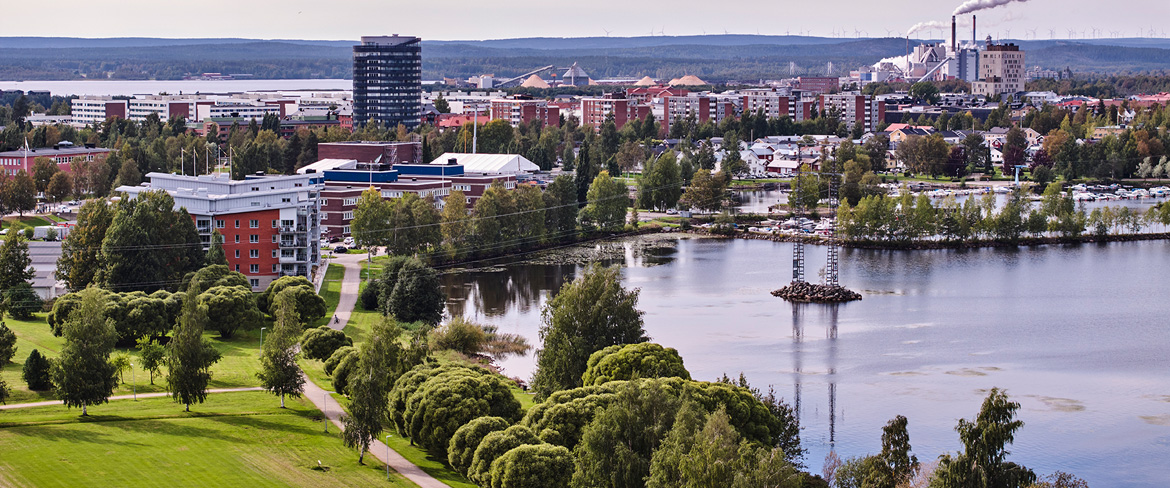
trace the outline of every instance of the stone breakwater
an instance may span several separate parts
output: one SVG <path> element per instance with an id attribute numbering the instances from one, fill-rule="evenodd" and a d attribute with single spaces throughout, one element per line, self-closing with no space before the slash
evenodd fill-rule
<path id="1" fill-rule="evenodd" d="M 804 282 L 793 282 L 778 290 L 771 292 L 773 296 L 779 297 L 789 301 L 796 302 L 835 303 L 862 300 L 862 295 L 838 285 L 827 285 Z"/>

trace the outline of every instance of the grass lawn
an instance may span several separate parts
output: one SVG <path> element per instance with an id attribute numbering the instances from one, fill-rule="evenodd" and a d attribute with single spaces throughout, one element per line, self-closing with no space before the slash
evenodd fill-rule
<path id="1" fill-rule="evenodd" d="M 7 317 L 4 322 L 17 336 L 17 351 L 11 363 L 0 368 L 0 375 L 9 386 L 11 393 L 8 403 L 22 403 L 55 399 L 51 392 L 36 392 L 29 390 L 21 375 L 24 362 L 34 348 L 51 359 L 57 357 L 63 342 L 63 338 L 52 336 L 44 314 L 37 314 L 33 321 L 22 321 Z M 221 360 L 213 366 L 209 388 L 224 388 L 260 386 L 256 374 L 259 370 L 259 330 L 251 331 L 239 331 L 230 339 L 219 338 L 218 333 L 212 332 L 204 334 L 222 354 Z M 165 377 L 156 375 L 151 386 L 149 374 L 141 369 L 138 351 L 133 348 L 121 348 L 115 350 L 114 354 L 121 352 L 129 353 L 136 371 L 126 371 L 123 376 L 124 382 L 114 391 L 115 395 L 132 393 L 136 386 L 138 393 L 165 391 Z"/>
<path id="2" fill-rule="evenodd" d="M 11 227 L 13 223 L 19 221 L 23 227 L 31 227 L 53 225 L 55 223 L 45 220 L 44 218 L 36 216 L 30 216 L 18 217 L 14 216 L 12 217 L 4 217 L 2 220 L 2 227 L 5 228 Z"/>
<path id="3" fill-rule="evenodd" d="M 193 406 L 190 414 L 167 398 L 116 401 L 90 408 L 91 416 L 82 420 L 77 409 L 52 406 L 0 412 L 0 478 L 1 486 L 75 486 L 82 483 L 95 486 L 274 486 L 415 486 L 397 474 L 387 483 L 383 464 L 369 455 L 364 466 L 357 464 L 355 451 L 344 446 L 335 428 L 324 434 L 321 414 L 305 399 L 290 399 L 286 410 L 278 408 L 278 399 L 262 391 L 211 395 L 205 404 Z M 318 462 L 328 470 L 317 470 Z"/>
<path id="4" fill-rule="evenodd" d="M 326 304 L 326 313 L 324 317 L 315 321 L 307 326 L 311 328 L 326 325 L 331 321 L 339 302 L 341 286 L 345 271 L 343 266 L 338 264 L 330 264 L 327 269 L 320 293 Z"/>

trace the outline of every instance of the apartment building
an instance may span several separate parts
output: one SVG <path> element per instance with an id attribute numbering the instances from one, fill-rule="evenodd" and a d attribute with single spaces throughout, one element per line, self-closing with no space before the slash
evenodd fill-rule
<path id="1" fill-rule="evenodd" d="M 230 268 L 245 275 L 254 291 L 263 290 L 273 281 L 283 276 L 311 276 L 312 268 L 320 263 L 320 194 L 324 186 L 324 177 L 316 174 L 284 176 L 256 175 L 243 180 L 232 180 L 225 174 L 190 176 L 151 172 L 146 175 L 147 182 L 139 186 L 121 186 L 115 190 L 135 199 L 141 192 L 162 190 L 167 191 L 175 201 L 175 208 L 185 208 L 194 220 L 205 249 L 210 246 L 213 231 L 218 230 L 224 237 L 223 245 Z"/>
<path id="2" fill-rule="evenodd" d="M 360 44 L 353 46 L 353 80 L 354 102 L 353 120 L 356 124 L 361 125 L 372 122 L 391 127 L 401 124 L 412 130 L 421 123 L 422 108 L 421 67 L 421 39 L 410 36 L 395 36 L 363 36 Z"/>
<path id="3" fill-rule="evenodd" d="M 650 105 L 637 99 L 627 98 L 619 94 L 606 94 L 601 97 L 586 97 L 581 100 L 581 124 L 586 125 L 599 129 L 604 122 L 608 114 L 613 114 L 616 127 L 620 130 L 628 121 L 642 119 L 649 115 L 651 110 Z"/>
<path id="4" fill-rule="evenodd" d="M 560 126 L 560 109 L 556 106 L 552 105 L 546 100 L 516 97 L 518 98 L 494 99 L 490 102 L 490 120 L 500 119 L 508 121 L 514 127 L 528 124 L 534 120 L 539 120 L 546 126 Z"/>
<path id="5" fill-rule="evenodd" d="M 1004 94 L 1014 94 L 1025 90 L 1025 83 L 1027 79 L 1025 71 L 1025 52 L 1016 45 L 1011 43 L 1005 44 L 995 44 L 989 36 L 986 41 L 987 46 L 979 55 L 978 69 L 980 80 L 972 83 L 972 92 L 977 95 L 992 96 Z"/>
<path id="6" fill-rule="evenodd" d="M 819 101 L 821 114 L 836 112 L 840 120 L 846 123 L 851 129 L 858 122 L 862 123 L 866 132 L 874 131 L 885 118 L 885 102 L 876 100 L 872 96 L 853 93 L 821 95 Z"/>
<path id="7" fill-rule="evenodd" d="M 75 147 L 69 143 L 62 143 L 50 148 L 31 148 L 25 147 L 17 150 L 0 152 L 0 172 L 9 175 L 14 175 L 22 170 L 31 175 L 37 157 L 46 157 L 55 162 L 60 170 L 67 172 L 71 172 L 71 164 L 75 158 L 80 158 L 85 161 L 92 161 L 96 159 L 107 157 L 113 150 L 93 147 L 89 145 L 82 147 Z"/>
<path id="8" fill-rule="evenodd" d="M 672 96 L 664 98 L 664 109 L 667 131 L 674 122 L 693 116 L 696 122 L 700 124 L 710 121 L 717 124 L 725 118 L 736 115 L 734 102 L 730 98 L 691 94 L 686 96 Z"/>

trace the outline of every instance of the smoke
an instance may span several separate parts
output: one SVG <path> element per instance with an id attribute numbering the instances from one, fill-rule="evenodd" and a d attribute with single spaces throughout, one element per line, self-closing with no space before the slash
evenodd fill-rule
<path id="1" fill-rule="evenodd" d="M 918 32 L 935 29 L 942 30 L 948 30 L 950 27 L 949 23 L 946 23 L 938 21 L 929 21 L 916 24 L 908 29 L 906 36 L 911 36 Z"/>
<path id="2" fill-rule="evenodd" d="M 1015 2 L 1025 2 L 1029 0 L 967 0 L 956 8 L 952 15 L 962 15 L 988 9 Z"/>

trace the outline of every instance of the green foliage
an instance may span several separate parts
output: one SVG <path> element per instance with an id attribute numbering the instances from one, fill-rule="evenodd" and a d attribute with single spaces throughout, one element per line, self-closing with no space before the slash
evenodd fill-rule
<path id="1" fill-rule="evenodd" d="M 82 415 L 87 415 L 87 405 L 107 402 L 117 384 L 116 372 L 109 361 L 117 336 L 113 323 L 104 316 L 104 296 L 97 288 L 89 288 L 80 292 L 81 303 L 63 324 L 64 345 L 54 366 L 52 375 L 57 395 L 67 407 L 82 407 Z"/>
<path id="2" fill-rule="evenodd" d="M 21 235 L 9 235 L 0 246 L 0 290 L 8 290 L 22 283 L 29 283 L 35 273 L 32 267 L 32 261 L 29 255 L 29 249 L 27 241 Z"/>
<path id="3" fill-rule="evenodd" d="M 563 240 L 571 237 L 575 237 L 577 226 L 576 222 L 578 210 L 576 203 L 576 184 L 573 178 L 569 175 L 561 173 L 551 182 L 545 191 L 544 196 L 545 203 L 546 229 L 550 240 Z"/>
<path id="4" fill-rule="evenodd" d="M 484 416 L 469 421 L 455 431 L 448 446 L 447 455 L 448 463 L 457 471 L 464 476 L 468 476 L 468 469 L 471 465 L 476 451 L 484 438 L 490 433 L 505 430 L 511 425 L 509 421 L 500 417 Z"/>
<path id="5" fill-rule="evenodd" d="M 300 397 L 304 388 L 304 377 L 296 363 L 298 353 L 296 349 L 297 341 L 301 334 L 302 326 L 297 311 L 296 287 L 287 288 L 276 296 L 273 305 L 275 309 L 275 320 L 272 332 L 261 348 L 261 371 L 256 374 L 263 387 L 281 398 L 281 408 L 285 407 L 285 396 Z"/>
<path id="6" fill-rule="evenodd" d="M 402 264 L 385 304 L 384 312 L 403 322 L 415 322 L 420 321 L 430 324 L 438 324 L 446 303 L 446 298 L 442 292 L 438 276 L 434 269 L 427 266 L 415 257 Z"/>
<path id="7" fill-rule="evenodd" d="M 699 169 L 694 175 L 682 198 L 682 207 L 703 211 L 714 212 L 722 209 L 727 196 L 727 188 L 730 180 L 721 172 L 714 173 L 705 169 Z"/>
<path id="8" fill-rule="evenodd" d="M 679 418 L 662 447 L 655 453 L 647 486 L 659 487 L 670 486 L 728 486 L 745 488 L 762 486 L 793 487 L 803 486 L 802 480 L 795 468 L 785 460 L 785 456 L 778 448 L 772 449 L 761 448 L 743 439 L 730 424 L 726 412 L 721 408 L 708 415 L 700 430 L 694 412 L 680 411 Z"/>
<path id="9" fill-rule="evenodd" d="M 588 203 L 581 210 L 578 218 L 583 228 L 607 231 L 619 230 L 624 226 L 627 206 L 630 203 L 626 186 L 610 176 L 608 171 L 602 171 L 593 179 L 586 196 Z"/>
<path id="10" fill-rule="evenodd" d="M 328 325 L 306 330 L 301 337 L 300 341 L 302 349 L 306 358 L 320 360 L 324 361 L 328 359 L 340 348 L 353 345 L 353 341 L 341 331 L 332 329 Z"/>
<path id="11" fill-rule="evenodd" d="M 642 325 L 642 312 L 637 310 L 638 290 L 628 291 L 621 286 L 620 269 L 616 267 L 608 268 L 595 264 L 587 269 L 583 276 L 565 285 L 543 309 L 540 335 L 544 347 L 537 352 L 537 368 L 532 387 L 542 399 L 557 391 L 581 386 L 581 375 L 586 371 L 589 355 L 610 345 L 639 343 L 647 340 Z"/>
<path id="12" fill-rule="evenodd" d="M 303 326 L 324 317 L 327 311 L 324 299 L 316 293 L 312 284 L 304 276 L 284 276 L 272 282 L 265 291 L 261 293 L 257 299 L 257 304 L 259 308 L 274 316 L 276 311 L 273 301 L 277 295 L 287 290 L 292 290 L 292 295 L 297 302 L 296 312 Z"/>
<path id="13" fill-rule="evenodd" d="M 472 461 L 467 470 L 467 475 L 470 480 L 482 486 L 491 486 L 491 472 L 494 462 L 509 451 L 522 445 L 534 445 L 542 443 L 528 427 L 521 425 L 514 425 L 503 430 L 489 433 L 484 437 L 475 450 Z"/>
<path id="14" fill-rule="evenodd" d="M 520 419 L 521 412 L 519 402 L 514 398 L 506 381 L 500 376 L 480 368 L 460 368 L 438 374 L 424 382 L 406 401 L 406 407 L 403 416 L 407 429 L 404 433 L 412 440 L 431 452 L 446 452 L 450 439 L 458 428 L 472 419 L 483 416 L 497 416 L 513 422 Z"/>
<path id="15" fill-rule="evenodd" d="M 8 364 L 15 355 L 17 351 L 16 343 L 17 337 L 7 326 L 3 321 L 0 321 L 0 365 Z M 34 350 L 39 358 L 39 353 Z"/>
<path id="16" fill-rule="evenodd" d="M 349 382 L 350 376 L 357 368 L 360 361 L 360 356 L 355 348 L 351 353 L 341 355 L 332 370 L 326 374 L 331 374 L 331 381 L 334 391 L 342 394 L 349 395 Z"/>
<path id="17" fill-rule="evenodd" d="M 211 328 L 218 331 L 223 338 L 230 338 L 238 329 L 249 330 L 257 328 L 263 319 L 262 314 L 255 304 L 256 299 L 249 286 L 215 286 L 198 295 L 198 299 L 201 305 L 207 307 L 209 317 L 215 318 L 211 321 Z"/>
<path id="18" fill-rule="evenodd" d="M 553 393 L 546 400 L 531 407 L 526 414 L 523 423 L 533 429 L 542 441 L 564 446 L 572 449 L 578 444 L 582 430 L 593 418 L 596 411 L 609 405 L 615 396 L 618 388 L 624 382 L 612 382 L 599 386 L 587 386 Z"/>
<path id="19" fill-rule="evenodd" d="M 95 281 L 95 275 L 103 266 L 101 259 L 101 247 L 114 215 L 116 209 L 102 200 L 94 199 L 85 201 L 79 211 L 77 224 L 62 243 L 62 254 L 57 263 L 56 278 L 65 282 L 68 289 L 72 291 L 79 291 Z"/>
<path id="20" fill-rule="evenodd" d="M 187 272 L 199 270 L 206 258 L 193 220 L 185 209 L 176 210 L 173 198 L 164 191 L 143 192 L 135 200 L 123 200 L 117 204 L 117 210 L 101 243 L 101 260 L 103 264 L 100 275 L 101 281 L 107 289 L 119 291 L 154 291 L 178 282 Z"/>
<path id="21" fill-rule="evenodd" d="M 2 309 L 7 309 L 11 316 L 17 319 L 24 320 L 29 320 L 33 318 L 33 314 L 42 310 L 43 306 L 43 302 L 40 297 L 32 288 L 28 282 L 21 282 L 13 286 L 6 289 L 3 294 L 4 303 Z"/>
<path id="22" fill-rule="evenodd" d="M 326 375 L 332 375 L 338 366 L 346 357 L 357 354 L 357 348 L 350 346 L 343 346 L 334 351 L 328 358 L 323 361 L 323 367 Z"/>
<path id="23" fill-rule="evenodd" d="M 228 263 L 225 252 L 223 248 L 224 238 L 222 234 L 216 229 L 214 229 L 211 238 L 211 244 L 207 252 L 206 259 L 206 265 L 218 265 L 227 266 Z"/>
<path id="24" fill-rule="evenodd" d="M 1015 413 L 1020 407 L 1019 403 L 1011 402 L 1005 393 L 997 388 L 992 388 L 984 402 L 974 422 L 961 418 L 956 428 L 965 451 L 954 456 L 947 454 L 941 457 L 930 486 L 934 488 L 945 488 L 975 486 L 1023 487 L 1035 482 L 1036 476 L 1031 470 L 1012 462 L 1006 461 L 1007 451 L 1006 446 L 1014 441 L 1014 433 L 1023 426 L 1023 422 L 1015 419 Z"/>
<path id="25" fill-rule="evenodd" d="M 939 97 L 939 88 L 932 83 L 923 81 L 915 83 L 910 87 L 909 94 L 914 98 L 925 101 L 929 105 L 937 104 Z"/>
<path id="26" fill-rule="evenodd" d="M 451 318 L 447 324 L 431 330 L 428 334 L 429 347 L 433 350 L 453 350 L 468 356 L 486 354 L 497 360 L 510 355 L 526 354 L 531 348 L 524 337 L 516 334 L 500 333 L 496 326 L 484 326 L 466 321 L 462 316 Z"/>
<path id="27" fill-rule="evenodd" d="M 166 359 L 166 348 L 159 344 L 157 340 L 146 337 L 139 337 L 137 343 L 142 369 L 149 372 L 150 376 L 150 384 L 154 384 L 154 376 L 160 373 L 162 367 L 165 363 Z"/>
<path id="28" fill-rule="evenodd" d="M 360 463 L 373 440 L 381 433 L 389 418 L 387 396 L 399 375 L 412 365 L 408 364 L 399 341 L 402 331 L 392 319 L 385 318 L 374 326 L 356 355 L 357 361 L 350 368 L 348 390 L 350 398 L 349 413 L 341 418 L 344 424 L 343 439 L 346 446 L 358 449 Z M 346 359 L 334 372 L 335 381 L 342 366 L 353 359 Z"/>
<path id="29" fill-rule="evenodd" d="M 641 176 L 638 180 L 638 207 L 663 211 L 676 206 L 682 194 L 683 177 L 680 168 L 673 151 L 667 151 L 656 160 L 652 159 L 646 162 Z"/>
<path id="30" fill-rule="evenodd" d="M 198 294 L 202 294 L 211 288 L 215 287 L 224 286 L 230 287 L 237 286 L 251 288 L 247 277 L 241 273 L 232 270 L 225 264 L 210 264 L 201 268 L 197 271 L 184 276 L 180 289 L 186 290 L 190 286 L 193 281 L 196 283 Z"/>
<path id="31" fill-rule="evenodd" d="M 574 470 L 574 459 L 567 448 L 547 444 L 520 445 L 508 451 L 493 462 L 490 470 L 491 488 L 540 488 L 552 486 L 567 486 Z"/>
<path id="32" fill-rule="evenodd" d="M 26 360 L 22 370 L 22 377 L 27 384 L 29 389 L 35 391 L 42 391 L 49 390 L 53 388 L 51 373 L 51 362 L 35 348 L 30 354 Z"/>
<path id="33" fill-rule="evenodd" d="M 672 426 L 681 402 L 682 382 L 668 382 L 660 380 L 646 380 L 636 383 L 628 382 L 618 390 L 617 395 L 609 405 L 595 415 L 593 421 L 586 426 L 575 452 L 577 464 L 573 477 L 572 487 L 598 486 L 641 487 L 650 471 L 651 458 Z"/>
<path id="34" fill-rule="evenodd" d="M 440 230 L 447 256 L 451 259 L 462 258 L 468 251 L 469 242 L 472 236 L 474 225 L 465 203 L 468 199 L 462 190 L 453 190 L 447 198 L 441 216 L 441 223 Z M 364 291 L 362 292 L 363 307 L 367 302 Z"/>
<path id="35" fill-rule="evenodd" d="M 689 373 L 685 368 L 683 361 L 676 350 L 672 348 L 665 348 L 658 344 L 646 342 L 634 344 L 609 346 L 592 354 L 588 360 L 586 369 L 582 377 L 582 384 L 586 386 L 603 384 L 611 381 L 644 378 L 675 377 L 690 379 Z"/>
<path id="36" fill-rule="evenodd" d="M 207 395 L 207 389 L 211 376 L 210 367 L 221 358 L 221 354 L 212 344 L 202 337 L 207 321 L 207 307 L 198 303 L 198 300 L 187 299 L 172 332 L 172 338 L 168 346 L 167 365 L 168 369 L 167 382 L 172 398 L 177 402 L 185 405 L 185 409 L 189 412 L 191 403 L 203 403 Z M 193 282 L 188 288 L 188 296 L 196 296 L 197 284 Z"/>

